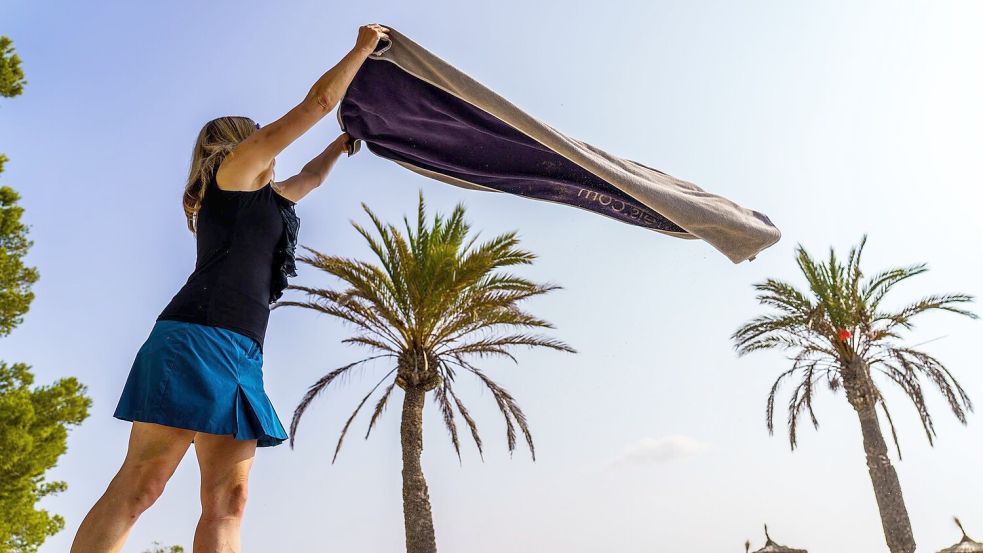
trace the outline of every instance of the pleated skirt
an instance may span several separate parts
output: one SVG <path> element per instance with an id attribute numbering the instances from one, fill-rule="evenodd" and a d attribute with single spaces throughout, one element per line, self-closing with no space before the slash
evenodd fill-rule
<path id="1" fill-rule="evenodd" d="M 224 328 L 172 320 L 158 320 L 135 357 L 114 415 L 118 419 L 159 424 L 211 434 L 230 435 L 239 440 L 256 440 L 259 447 L 276 446 L 286 439 L 287 435 L 265 391 L 263 384 L 263 356 L 259 345 L 252 338 Z"/>

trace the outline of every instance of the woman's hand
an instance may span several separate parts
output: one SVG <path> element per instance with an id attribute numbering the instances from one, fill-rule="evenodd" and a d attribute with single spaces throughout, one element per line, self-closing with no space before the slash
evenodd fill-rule
<path id="1" fill-rule="evenodd" d="M 358 31 L 358 35 L 356 41 L 355 49 L 368 55 L 374 51 L 380 39 L 384 38 L 388 38 L 387 34 L 389 29 L 377 24 L 371 24 L 360 27 Z"/>
<path id="2" fill-rule="evenodd" d="M 342 132 L 328 147 L 328 149 L 333 152 L 337 152 L 337 156 L 343 153 L 347 153 L 349 157 L 355 154 L 357 150 L 355 148 L 355 140 L 346 132 Z"/>

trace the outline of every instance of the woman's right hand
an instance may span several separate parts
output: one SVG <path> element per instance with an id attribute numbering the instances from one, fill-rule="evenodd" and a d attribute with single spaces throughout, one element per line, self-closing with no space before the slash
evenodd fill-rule
<path id="1" fill-rule="evenodd" d="M 387 34 L 389 29 L 377 24 L 371 24 L 360 27 L 359 29 L 355 48 L 367 54 L 371 54 L 375 49 L 380 39 L 387 38 Z"/>

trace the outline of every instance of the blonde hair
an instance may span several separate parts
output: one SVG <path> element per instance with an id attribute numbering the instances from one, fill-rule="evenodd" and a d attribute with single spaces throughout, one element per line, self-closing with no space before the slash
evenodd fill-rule
<path id="1" fill-rule="evenodd" d="M 189 229 L 194 234 L 197 229 L 197 214 L 201 207 L 209 181 L 213 179 L 215 174 L 222 162 L 237 144 L 257 130 L 257 124 L 251 118 L 240 116 L 227 116 L 215 119 L 205 124 L 199 134 L 193 150 L 189 174 L 183 197 L 183 206 Z"/>

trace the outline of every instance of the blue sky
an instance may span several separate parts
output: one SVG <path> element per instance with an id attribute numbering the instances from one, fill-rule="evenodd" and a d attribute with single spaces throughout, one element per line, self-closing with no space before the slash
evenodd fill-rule
<path id="1" fill-rule="evenodd" d="M 959 291 L 981 296 L 979 157 L 983 147 L 983 79 L 978 69 L 983 50 L 983 6 L 977 2 L 626 1 L 586 2 L 292 2 L 44 3 L 2 0 L 0 32 L 14 39 L 30 81 L 22 97 L 0 103 L 0 150 L 11 157 L 1 181 L 20 190 L 35 244 L 29 259 L 42 274 L 27 321 L 0 344 L 0 359 L 32 363 L 41 383 L 72 374 L 88 384 L 94 408 L 52 476 L 69 481 L 69 491 L 44 503 L 67 519 L 66 529 L 43 546 L 42 553 L 66 550 L 81 518 L 115 472 L 124 454 L 128 425 L 110 417 L 131 361 L 158 314 L 193 267 L 193 238 L 184 228 L 180 197 L 193 141 L 202 122 L 218 115 L 246 114 L 265 124 L 295 105 L 316 78 L 352 46 L 357 25 L 376 21 L 389 24 L 563 132 L 688 180 L 771 216 L 785 237 L 751 264 L 734 265 L 706 244 L 672 239 L 563 206 L 459 189 L 424 179 L 366 152 L 341 161 L 327 183 L 299 205 L 302 243 L 334 253 L 364 257 L 369 253 L 349 225 L 363 201 L 389 220 L 411 212 L 419 189 L 438 211 L 465 201 L 473 225 L 487 234 L 516 229 L 539 260 L 524 275 L 561 284 L 565 289 L 528 305 L 581 353 L 521 352 L 518 365 L 490 361 L 487 370 L 517 396 L 532 422 L 539 460 L 505 451 L 503 428 L 488 395 L 464 386 L 488 444 L 484 463 L 469 446 L 460 465 L 433 410 L 427 413 L 424 467 L 429 478 L 439 545 L 447 552 L 739 551 L 748 536 L 760 545 L 760 525 L 767 520 L 777 540 L 818 552 L 885 550 L 855 418 L 841 395 L 819 399 L 820 431 L 805 430 L 793 454 L 783 433 L 770 438 L 764 426 L 765 399 L 772 380 L 788 363 L 779 353 L 736 359 L 728 335 L 758 311 L 750 285 L 770 276 L 797 280 L 791 253 L 798 242 L 815 251 L 847 247 L 869 232 L 868 269 L 927 261 L 932 272 L 898 290 L 899 302 L 930 292 Z M 306 415 L 295 448 L 259 451 L 243 536 L 249 551 L 400 551 L 402 544 L 397 411 L 390 410 L 370 442 L 350 438 L 337 464 L 329 464 L 337 431 L 383 365 L 376 365 L 333 390 Z M 935 550 L 956 541 L 953 513 L 983 536 L 982 422 L 976 414 L 964 428 L 931 396 L 940 440 L 929 448 L 912 409 L 891 395 L 906 457 L 897 465 L 920 549 Z M 285 420 L 307 385 L 325 372 L 358 358 L 360 351 L 338 344 L 348 330 L 334 320 L 282 309 L 272 314 L 265 365 L 268 392 Z M 155 540 L 189 546 L 197 514 L 197 465 L 189 454 L 158 504 L 139 521 L 124 552 L 137 553 Z M 942 315 L 926 317 L 910 338 L 944 360 L 978 403 L 983 402 L 983 377 L 978 350 L 983 323 Z M 279 172 L 296 170 L 340 132 L 330 116 L 279 157 Z M 304 266 L 297 283 L 330 284 Z"/>

